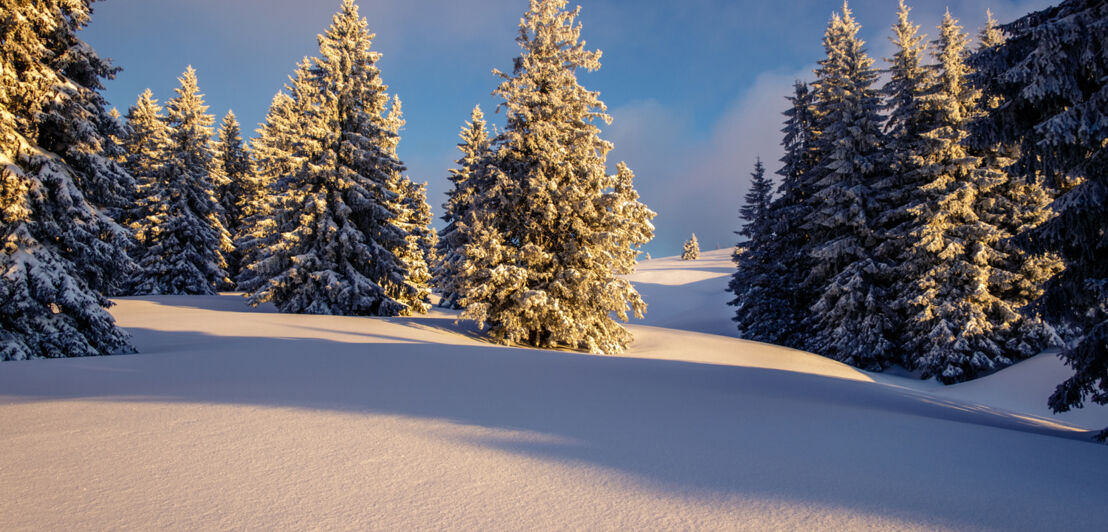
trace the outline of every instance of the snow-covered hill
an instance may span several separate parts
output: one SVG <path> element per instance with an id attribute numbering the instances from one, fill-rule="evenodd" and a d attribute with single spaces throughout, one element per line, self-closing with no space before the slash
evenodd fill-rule
<path id="1" fill-rule="evenodd" d="M 1045 355 L 975 382 L 948 388 L 904 378 L 869 374 L 815 355 L 736 339 L 723 290 L 731 267 L 726 249 L 690 263 L 666 258 L 646 262 L 633 277 L 651 306 L 647 320 L 631 326 L 636 338 L 633 350 L 620 358 L 491 346 L 450 312 L 436 311 L 427 317 L 383 319 L 289 315 L 246 307 L 238 296 L 126 298 L 112 312 L 132 334 L 140 355 L 5 363 L 0 366 L 0 515 L 0 529 L 356 528 L 361 529 L 1099 529 L 1108 521 L 1107 446 L 1089 443 L 1087 429 L 1108 425 L 1105 409 L 1084 411 L 1081 417 L 1044 418 L 1043 400 L 1065 369 Z"/>

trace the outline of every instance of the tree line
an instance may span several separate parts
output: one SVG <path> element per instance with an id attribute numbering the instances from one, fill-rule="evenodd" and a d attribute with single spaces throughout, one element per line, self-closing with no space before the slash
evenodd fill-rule
<path id="1" fill-rule="evenodd" d="M 878 72 L 857 35 L 860 28 L 846 5 L 832 17 L 823 40 L 825 52 L 811 84 L 797 82 L 787 108 L 777 197 L 759 160 L 741 214 L 743 239 L 733 256 L 738 265 L 729 285 L 737 323 L 743 337 L 805 349 L 875 372 L 898 365 L 950 384 L 976 378 L 1055 346 L 1076 375 L 1060 385 L 1048 402 L 1057 412 L 1081 406 L 1086 398 L 1108 404 L 1108 304 L 1105 230 L 1108 63 L 1103 45 L 1108 32 L 1108 2 L 1070 0 L 999 27 L 990 15 L 974 46 L 948 11 L 933 42 L 925 43 L 902 0 L 892 36 L 896 51 L 885 70 L 888 80 L 878 88 Z"/>
<path id="2" fill-rule="evenodd" d="M 345 0 L 319 40 L 319 56 L 303 59 L 273 101 L 248 150 L 233 112 L 224 117 L 217 135 L 191 66 L 164 107 L 146 90 L 122 117 L 106 107 L 100 82 L 118 71 L 75 35 L 90 20 L 89 1 L 4 2 L 0 28 L 5 38 L 0 100 L 4 105 L 3 286 L 0 359 L 97 355 L 129 350 L 126 334 L 113 325 L 106 296 L 153 294 L 210 294 L 229 289 L 243 290 L 251 304 L 272 303 L 282 312 L 346 315 L 391 316 L 425 313 L 430 309 L 432 285 L 442 292 L 441 305 L 463 309 L 462 317 L 478 321 L 497 341 L 539 346 L 559 346 L 609 353 L 625 349 L 631 337 L 612 317 L 642 316 L 646 305 L 622 274 L 631 273 L 640 247 L 653 237 L 652 212 L 637 200 L 631 171 L 621 163 L 613 175 L 605 171 L 610 143 L 600 138 L 598 123 L 610 120 L 599 97 L 576 82 L 577 69 L 597 70 L 601 53 L 583 48 L 576 10 L 566 10 L 566 0 L 531 0 L 517 38 L 522 52 L 494 92 L 503 99 L 507 125 L 501 133 L 489 133 L 479 108 L 463 130 L 462 157 L 450 177 L 454 186 L 444 207 L 445 229 L 433 231 L 425 184 L 412 182 L 396 152 L 404 120 L 400 101 L 382 80 L 368 25 L 353 0 Z"/>

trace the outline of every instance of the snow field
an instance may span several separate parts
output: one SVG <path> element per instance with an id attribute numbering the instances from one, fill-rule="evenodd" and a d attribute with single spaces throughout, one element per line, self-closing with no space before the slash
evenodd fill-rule
<path id="1" fill-rule="evenodd" d="M 634 278 L 652 306 L 645 325 L 631 325 L 637 341 L 626 356 L 613 357 L 491 346 L 444 310 L 419 318 L 361 318 L 280 314 L 246 307 L 237 295 L 121 298 L 111 312 L 134 336 L 139 355 L 4 363 L 0 371 L 0 489 L 12 495 L 0 500 L 0 529 L 261 529 L 812 529 L 994 529 L 1001 530 L 1096 529 L 1108 521 L 1105 446 L 1089 443 L 1080 423 L 1034 417 L 1014 403 L 987 403 L 1040 384 L 1021 364 L 974 384 L 953 386 L 969 403 L 910 379 L 869 374 L 815 355 L 696 331 L 664 328 L 665 320 L 728 317 L 708 285 L 725 286 L 726 249 L 689 263 L 667 258 L 646 262 Z M 685 297 L 650 298 L 653 289 L 691 285 Z"/>

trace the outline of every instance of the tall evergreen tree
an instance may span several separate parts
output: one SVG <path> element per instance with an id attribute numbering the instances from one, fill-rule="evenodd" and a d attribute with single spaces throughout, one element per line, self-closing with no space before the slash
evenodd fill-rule
<path id="1" fill-rule="evenodd" d="M 915 268 L 910 247 L 918 220 L 911 210 L 926 196 L 922 189 L 927 182 L 918 165 L 930 145 L 923 136 L 933 125 L 932 112 L 923 102 L 934 83 L 931 69 L 923 63 L 926 46 L 918 27 L 909 18 L 910 8 L 901 0 L 891 39 L 897 51 L 889 61 L 888 81 L 881 91 L 885 98 L 884 108 L 888 113 L 881 153 L 885 176 L 874 185 L 870 202 L 876 207 L 870 223 L 875 241 L 873 255 L 875 267 L 871 278 L 880 289 L 873 292 L 874 298 L 867 305 L 883 319 L 884 336 L 891 348 L 904 342 L 904 324 L 910 311 L 910 303 L 900 296 L 911 291 L 920 274 Z M 904 361 L 887 351 L 881 366 Z"/>
<path id="2" fill-rule="evenodd" d="M 601 53 L 585 49 L 576 20 L 579 10 L 566 11 L 566 0 L 532 0 L 521 21 L 518 42 L 522 51 L 511 74 L 498 73 L 504 80 L 494 93 L 503 98 L 508 120 L 491 163 L 488 190 L 482 190 L 470 215 L 474 237 L 467 247 L 459 282 L 463 316 L 489 328 L 490 335 L 499 341 L 525 343 L 536 346 L 566 346 L 611 354 L 626 349 L 632 336 L 611 318 L 612 314 L 626 321 L 628 310 L 640 317 L 647 307 L 630 282 L 619 276 L 632 272 L 639 247 L 651 233 L 648 208 L 626 208 L 630 193 L 617 187 L 630 185 L 630 172 L 607 175 L 604 164 L 611 145 L 600 138 L 596 120 L 610 121 L 596 92 L 587 91 L 576 79 L 577 69 L 597 70 Z M 620 218 L 627 212 L 637 212 L 641 219 Z M 622 203 L 624 208 L 617 210 L 610 205 Z"/>
<path id="3" fill-rule="evenodd" d="M 138 293 L 167 294 L 213 294 L 219 288 L 229 284 L 225 254 L 232 249 L 230 237 L 222 223 L 222 215 L 211 178 L 213 166 L 211 140 L 213 117 L 206 113 L 207 108 L 198 89 L 196 73 L 190 65 L 182 75 L 175 97 L 167 102 L 167 123 L 169 127 L 169 141 L 159 182 L 144 201 L 158 207 L 141 222 L 146 249 L 140 262 L 142 272 L 134 290 Z"/>
<path id="4" fill-rule="evenodd" d="M 777 173 L 782 177 L 778 198 L 771 203 L 767 213 L 766 229 L 763 240 L 750 242 L 742 255 L 736 258 L 738 265 L 728 288 L 736 296 L 729 304 L 738 307 L 734 318 L 743 338 L 777 344 L 798 346 L 798 322 L 806 309 L 804 291 L 800 289 L 810 258 L 804 253 L 808 234 L 799 226 L 810 209 L 805 200 L 811 195 L 812 183 L 808 181 L 817 162 L 815 140 L 817 133 L 813 112 L 813 94 L 805 83 L 797 81 L 794 86 L 794 94 L 788 97 L 791 106 L 783 113 L 787 118 L 783 131 L 785 153 L 781 160 L 784 165 Z"/>
<path id="5" fill-rule="evenodd" d="M 127 272 L 129 263 L 124 252 L 130 235 L 97 207 L 119 208 L 132 178 L 114 161 L 115 150 L 107 126 L 115 124 L 102 104 L 100 79 L 111 77 L 115 70 L 75 36 L 77 31 L 89 22 L 88 1 L 55 1 L 29 2 L 0 0 L 0 141 L 0 309 L 0 360 L 109 354 L 129 348 L 126 334 L 118 328 L 105 309 L 111 303 L 96 290 L 112 290 L 119 285 L 116 272 Z"/>
<path id="6" fill-rule="evenodd" d="M 439 238 L 435 249 L 437 259 L 432 283 L 441 293 L 440 306 L 460 309 L 457 281 L 461 264 L 464 259 L 464 251 L 469 242 L 469 235 L 463 224 L 478 194 L 478 186 L 481 181 L 482 164 L 489 159 L 490 140 L 483 114 L 479 105 L 472 110 L 470 119 L 462 129 L 460 135 L 462 142 L 457 145 L 463 156 L 456 161 L 458 168 L 450 170 L 451 189 L 447 193 L 447 200 L 443 205 L 443 213 L 441 217 L 445 224 L 439 233 Z"/>
<path id="7" fill-rule="evenodd" d="M 244 190 L 245 196 L 242 208 L 242 223 L 234 237 L 234 247 L 240 255 L 240 269 L 235 279 L 239 290 L 252 291 L 268 280 L 268 273 L 258 267 L 270 248 L 277 243 L 280 236 L 276 230 L 278 213 L 284 217 L 296 215 L 289 209 L 280 209 L 279 179 L 292 175 L 303 163 L 303 157 L 299 154 L 301 121 L 297 101 L 288 94 L 298 94 L 286 86 L 290 93 L 278 92 L 272 100 L 266 118 L 257 131 L 258 135 L 252 143 L 255 166 L 254 178 Z M 307 64 L 301 63 L 302 68 L 290 78 L 290 83 L 307 85 L 306 81 L 298 81 L 302 76 L 307 76 Z"/>
<path id="8" fill-rule="evenodd" d="M 967 37 L 949 13 L 944 16 L 934 54 L 938 62 L 935 82 L 924 101 L 933 115 L 932 128 L 924 135 L 929 147 L 917 163 L 926 182 L 921 199 L 910 211 L 917 217 L 912 249 L 913 285 L 906 295 L 911 309 L 908 317 L 906 351 L 916 354 L 905 363 L 947 383 L 963 381 L 997 369 L 1038 352 L 1052 339 L 1051 331 L 1039 322 L 1026 320 L 1016 312 L 1028 299 L 1005 300 L 1004 287 L 1014 282 L 1030 263 L 1005 254 L 1003 240 L 1012 235 L 1005 230 L 1004 220 L 1018 213 L 1003 195 L 1008 176 L 965 145 L 969 122 L 981 113 L 980 94 L 966 79 L 971 70 L 965 61 Z"/>
<path id="9" fill-rule="evenodd" d="M 751 175 L 751 182 L 750 187 L 745 197 L 745 203 L 740 209 L 740 216 L 745 222 L 738 234 L 745 237 L 747 242 L 762 241 L 769 229 L 769 211 L 772 198 L 772 181 L 765 176 L 765 169 L 760 158 L 756 158 L 754 171 Z"/>
<path id="10" fill-rule="evenodd" d="M 400 261 L 405 272 L 404 283 L 389 285 L 389 295 L 407 307 L 400 313 L 406 315 L 426 313 L 430 306 L 430 265 L 433 259 L 434 246 L 437 241 L 437 234 L 429 227 L 432 220 L 430 208 L 426 200 L 426 184 L 416 184 L 408 177 L 398 172 L 390 177 L 386 184 L 387 188 L 396 198 L 387 205 L 396 215 L 395 225 L 405 232 L 404 244 L 393 251 Z M 405 123 L 403 116 L 401 100 L 395 94 L 385 120 L 387 130 L 394 135 L 387 142 L 390 155 L 398 158 L 396 150 L 400 138 L 399 133 Z"/>
<path id="11" fill-rule="evenodd" d="M 879 98 L 874 85 L 878 75 L 857 34 L 861 28 L 844 2 L 842 15 L 833 15 L 823 41 L 827 56 L 816 71 L 816 118 L 818 122 L 820 162 L 813 170 L 814 191 L 807 201 L 811 208 L 803 227 L 809 232 L 808 253 L 813 258 L 811 272 L 802 287 L 819 295 L 803 328 L 811 332 L 805 344 L 809 350 L 868 369 L 879 369 L 890 365 L 893 352 L 888 336 L 893 329 L 890 318 L 878 302 L 884 300 L 883 287 L 874 274 L 883 268 L 871 255 L 878 240 L 873 230 L 873 219 L 884 207 L 870 202 L 874 187 L 883 174 L 880 146 L 882 118 Z"/>
<path id="12" fill-rule="evenodd" d="M 744 222 L 742 228 L 735 233 L 746 238 L 736 246 L 732 259 L 739 266 L 729 282 L 728 291 L 736 296 L 729 304 L 742 306 L 745 302 L 762 300 L 763 287 L 757 282 L 757 278 L 768 266 L 767 262 L 779 260 L 779 257 L 771 257 L 764 255 L 769 248 L 773 236 L 771 214 L 772 181 L 765 176 L 764 166 L 759 157 L 756 161 L 750 188 L 745 196 L 745 203 L 740 209 L 740 217 Z M 747 261 L 752 261 L 752 265 L 743 265 Z"/>
<path id="13" fill-rule="evenodd" d="M 989 96 L 1003 99 L 987 118 L 977 121 L 976 142 L 986 145 L 997 143 L 1019 143 L 1022 152 L 1010 171 L 1031 178 L 1042 176 L 1064 193 L 1053 203 L 1054 216 L 1020 240 L 1029 250 L 1057 252 L 1065 262 L 1065 270 L 1052 278 L 1033 309 L 1066 326 L 1078 329 L 1083 335 L 1062 353 L 1062 357 L 1074 371 L 1074 376 L 1060 384 L 1048 402 L 1057 412 L 1083 406 L 1085 400 L 1108 405 L 1108 241 L 1103 237 L 1108 231 L 1108 154 L 1108 2 L 1101 0 L 1065 0 L 1056 6 L 1030 14 L 1002 27 L 1008 38 L 1003 44 L 981 50 L 976 61 L 982 71 L 996 76 L 982 80 Z M 1108 429 L 1098 434 L 1101 439 L 1108 438 Z"/>
<path id="14" fill-rule="evenodd" d="M 124 166 L 136 180 L 136 200 L 134 205 L 126 211 L 123 221 L 131 226 L 139 242 L 145 245 L 148 226 L 141 222 L 157 212 L 162 206 L 158 200 L 158 190 L 165 175 L 165 163 L 169 146 L 169 134 L 162 108 L 154 98 L 150 90 L 146 89 L 139 97 L 135 104 L 129 108 L 126 118 L 130 133 L 124 142 L 125 154 Z M 142 249 L 136 248 L 136 252 L 141 256 Z"/>
<path id="15" fill-rule="evenodd" d="M 216 184 L 216 194 L 223 212 L 223 220 L 230 235 L 236 235 L 241 232 L 249 202 L 256 196 L 257 179 L 254 174 L 253 163 L 241 136 L 241 128 L 233 112 L 229 110 L 221 122 L 214 150 L 214 172 L 222 178 Z M 232 278 L 236 277 L 241 268 L 242 254 L 238 249 L 234 249 L 225 256 L 228 261 L 228 272 Z"/>
<path id="16" fill-rule="evenodd" d="M 217 190 L 217 195 L 227 223 L 227 230 L 233 234 L 237 233 L 242 224 L 245 203 L 251 195 L 251 190 L 255 185 L 253 173 L 253 163 L 241 136 L 241 128 L 233 112 L 229 110 L 223 119 L 217 132 L 218 138 L 214 150 L 215 164 L 224 179 L 224 185 Z"/>
<path id="17" fill-rule="evenodd" d="M 396 138 L 385 115 L 388 98 L 376 64 L 381 54 L 370 50 L 373 37 L 353 0 L 344 0 L 326 32 L 319 36 L 320 54 L 294 76 L 293 99 L 300 131 L 294 154 L 302 163 L 292 165 L 291 173 L 278 179 L 275 186 L 273 242 L 262 242 L 241 284 L 254 304 L 271 300 L 283 312 L 359 315 L 397 315 L 410 309 L 390 294 L 404 294 L 405 298 L 415 298 L 420 290 L 407 280 L 408 273 L 394 251 L 405 247 L 407 234 L 398 224 L 398 214 L 389 206 L 398 201 L 397 194 L 389 189 L 389 181 L 405 170 L 394 154 Z"/>

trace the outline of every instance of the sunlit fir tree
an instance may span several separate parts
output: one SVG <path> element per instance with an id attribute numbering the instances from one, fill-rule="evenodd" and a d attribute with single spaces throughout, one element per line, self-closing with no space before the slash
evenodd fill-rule
<path id="1" fill-rule="evenodd" d="M 487 175 L 482 166 L 489 161 L 490 137 L 483 114 L 479 106 L 475 106 L 468 121 L 459 134 L 462 142 L 457 145 L 462 155 L 456 162 L 457 168 L 451 169 L 449 177 L 452 187 L 447 192 L 447 200 L 443 205 L 442 221 L 446 223 L 440 231 L 436 249 L 436 260 L 433 277 L 433 284 L 440 293 L 440 306 L 459 309 L 457 281 L 461 264 L 464 259 L 464 251 L 469 241 L 469 234 L 464 222 L 471 209 L 483 176 Z"/>
<path id="2" fill-rule="evenodd" d="M 388 183 L 405 169 L 395 155 L 396 136 L 386 114 L 389 97 L 376 64 L 381 54 L 370 49 L 373 37 L 353 0 L 345 0 L 326 32 L 319 36 L 320 56 L 302 64 L 293 78 L 291 124 L 277 125 L 273 107 L 270 112 L 274 128 L 287 128 L 295 139 L 287 175 L 278 176 L 274 183 L 265 239 L 253 239 L 256 246 L 239 280 L 253 303 L 272 302 L 283 312 L 323 314 L 391 316 L 413 311 L 402 299 L 418 297 L 419 288 L 409 283 L 403 261 L 395 252 L 407 246 L 406 233 L 398 224 L 399 214 L 393 209 L 399 198 Z"/>
<path id="3" fill-rule="evenodd" d="M 144 220 L 138 221 L 144 238 L 140 277 L 135 283 L 134 292 L 142 294 L 211 294 L 230 284 L 225 256 L 232 248 L 230 236 L 223 224 L 222 210 L 216 198 L 212 175 L 214 166 L 211 140 L 214 117 L 206 112 L 208 108 L 199 92 L 195 70 L 190 66 L 182 75 L 176 95 L 166 103 L 166 120 L 168 127 L 168 142 L 157 183 L 149 189 L 143 201 L 155 206 Z"/>
<path id="4" fill-rule="evenodd" d="M 891 319 L 879 302 L 884 299 L 883 287 L 875 275 L 882 267 L 871 254 L 878 240 L 871 221 L 882 209 L 870 201 L 876 186 L 886 171 L 880 148 L 884 118 L 880 112 L 880 98 L 874 85 L 878 74 L 857 35 L 860 27 L 845 3 L 842 14 L 833 15 L 824 38 L 825 56 L 816 71 L 814 112 L 817 121 L 819 161 L 806 178 L 813 186 L 803 227 L 810 235 L 806 248 L 811 259 L 811 269 L 801 288 L 818 294 L 801 329 L 809 331 L 805 345 L 807 349 L 866 369 L 878 369 L 889 366 L 895 353 L 888 336 L 893 327 Z"/>
<path id="5" fill-rule="evenodd" d="M 624 275 L 633 272 L 639 249 L 653 235 L 652 213 L 634 198 L 630 171 L 606 174 L 606 157 L 612 145 L 600 138 L 596 121 L 610 121 L 596 92 L 586 90 L 576 79 L 577 70 L 598 70 L 600 53 L 586 49 L 576 22 L 579 10 L 566 10 L 566 0 L 532 0 L 521 21 L 517 41 L 522 49 L 511 73 L 498 73 L 503 80 L 496 92 L 506 113 L 506 127 L 493 145 L 487 189 L 479 191 L 466 221 L 472 234 L 456 281 L 464 318 L 475 320 L 497 341 L 545 347 L 563 346 L 604 353 L 618 353 L 629 346 L 632 336 L 614 320 L 643 315 L 647 305 Z"/>
<path id="6" fill-rule="evenodd" d="M 132 178 L 115 160 L 123 154 L 111 138 L 125 135 L 105 108 L 100 92 L 102 79 L 110 78 L 116 70 L 75 35 L 89 20 L 89 1 L 28 2 L 0 0 L 0 145 L 0 309 L 0 360 L 101 355 L 129 349 L 127 337 L 105 309 L 110 304 L 100 291 L 116 291 L 132 263 L 126 258 L 131 235 L 106 214 L 121 210 L 129 200 Z"/>

